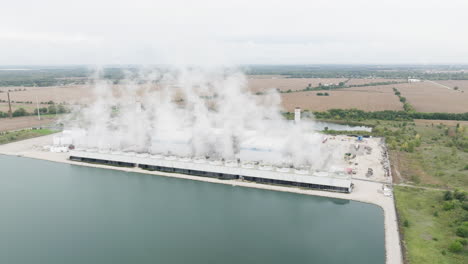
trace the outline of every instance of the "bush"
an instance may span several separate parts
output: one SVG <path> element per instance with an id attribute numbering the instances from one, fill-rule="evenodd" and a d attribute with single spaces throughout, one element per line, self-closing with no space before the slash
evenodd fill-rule
<path id="1" fill-rule="evenodd" d="M 456 235 L 464 238 L 468 237 L 468 222 L 464 222 L 461 226 L 458 227 L 456 231 Z"/>
<path id="2" fill-rule="evenodd" d="M 468 202 L 464 202 L 463 204 L 462 202 L 462 207 L 463 209 L 468 211 Z"/>
<path id="3" fill-rule="evenodd" d="M 463 245 L 458 241 L 453 241 L 449 246 L 449 250 L 454 253 L 458 253 L 462 251 L 463 249 Z"/>
<path id="4" fill-rule="evenodd" d="M 13 112 L 13 116 L 16 117 L 24 116 L 28 115 L 27 111 L 23 108 L 20 108 L 18 109 Z"/>
<path id="5" fill-rule="evenodd" d="M 452 200 L 453 198 L 452 192 L 450 191 L 446 191 L 444 194 L 443 199 L 446 201 Z"/>
<path id="6" fill-rule="evenodd" d="M 455 203 L 452 201 L 445 201 L 443 205 L 443 209 L 447 211 L 452 210 L 455 208 Z"/>
<path id="7" fill-rule="evenodd" d="M 409 227 L 410 224 L 408 220 L 404 220 L 403 225 L 405 227 Z"/>
<path id="8" fill-rule="evenodd" d="M 456 241 L 460 242 L 463 246 L 466 246 L 468 243 L 467 239 L 457 239 Z"/>
<path id="9" fill-rule="evenodd" d="M 462 202 L 465 201 L 466 197 L 466 192 L 458 190 L 455 190 L 454 194 L 454 198 Z"/>

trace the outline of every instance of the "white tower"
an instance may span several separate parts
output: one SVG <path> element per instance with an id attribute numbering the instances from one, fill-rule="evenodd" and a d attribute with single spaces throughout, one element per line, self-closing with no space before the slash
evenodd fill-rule
<path id="1" fill-rule="evenodd" d="M 301 119 L 301 109 L 298 107 L 296 107 L 294 113 L 294 119 L 295 123 L 299 123 Z"/>

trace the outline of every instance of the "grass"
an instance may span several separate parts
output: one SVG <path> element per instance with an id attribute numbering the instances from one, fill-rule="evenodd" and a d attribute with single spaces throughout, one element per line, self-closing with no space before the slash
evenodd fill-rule
<path id="1" fill-rule="evenodd" d="M 468 162 L 468 152 L 453 145 L 453 136 L 446 131 L 455 129 L 442 125 L 433 126 L 429 125 L 414 125 L 412 131 L 420 136 L 421 142 L 420 146 L 416 147 L 413 152 L 407 152 L 396 149 L 390 150 L 393 163 L 399 164 L 398 168 L 405 180 L 413 184 L 434 187 L 444 187 L 452 189 L 457 188 L 467 189 L 468 185 L 468 170 L 464 169 Z M 464 136 L 468 137 L 468 129 L 465 129 Z"/>
<path id="2" fill-rule="evenodd" d="M 443 209 L 443 191 L 428 190 L 396 186 L 394 189 L 397 208 L 400 220 L 400 230 L 403 235 L 406 248 L 406 256 L 409 263 L 444 263 L 451 264 L 466 263 L 468 255 L 467 245 L 464 249 L 464 252 L 458 253 L 451 253 L 448 246 L 454 241 L 460 238 L 455 235 L 456 229 L 462 219 L 468 218 L 468 212 L 459 205 L 454 209 L 447 211 Z"/>
<path id="3" fill-rule="evenodd" d="M 58 132 L 57 131 L 48 129 L 32 129 L 34 130 L 27 129 L 29 130 L 25 130 L 10 132 L 5 132 L 1 134 L 0 135 L 0 145 L 22 140 L 36 137 L 48 135 L 54 133 Z"/>

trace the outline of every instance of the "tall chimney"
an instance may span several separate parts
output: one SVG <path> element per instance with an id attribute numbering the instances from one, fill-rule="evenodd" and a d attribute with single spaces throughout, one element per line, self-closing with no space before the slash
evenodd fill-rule
<path id="1" fill-rule="evenodd" d="M 294 113 L 294 119 L 295 123 L 299 123 L 301 119 L 301 109 L 298 107 L 296 107 Z"/>

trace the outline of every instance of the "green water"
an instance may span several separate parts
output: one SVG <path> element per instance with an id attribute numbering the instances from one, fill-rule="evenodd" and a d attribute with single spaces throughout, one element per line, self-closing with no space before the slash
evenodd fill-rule
<path id="1" fill-rule="evenodd" d="M 0 155 L 0 264 L 35 263 L 51 264 L 182 263 L 204 264 L 209 263 L 319 263 L 337 263 L 375 264 L 384 263 L 384 234 L 382 210 L 375 206 L 357 202 L 246 188 L 110 170 L 92 168 Z"/>

